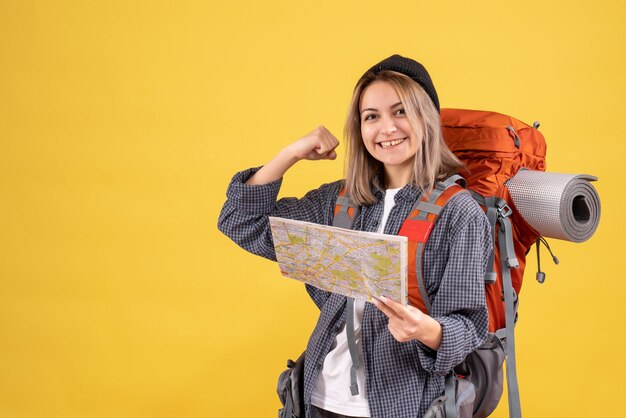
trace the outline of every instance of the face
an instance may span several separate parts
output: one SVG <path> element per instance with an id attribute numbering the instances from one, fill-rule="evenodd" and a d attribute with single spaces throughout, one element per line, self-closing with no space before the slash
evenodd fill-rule
<path id="1" fill-rule="evenodd" d="M 404 178 L 412 173 L 414 158 L 418 150 L 421 139 L 421 133 L 414 132 L 410 125 L 403 105 L 393 86 L 385 81 L 376 81 L 368 86 L 361 95 L 360 105 L 361 131 L 364 144 L 369 153 L 377 160 L 384 164 L 386 175 L 399 175 Z"/>

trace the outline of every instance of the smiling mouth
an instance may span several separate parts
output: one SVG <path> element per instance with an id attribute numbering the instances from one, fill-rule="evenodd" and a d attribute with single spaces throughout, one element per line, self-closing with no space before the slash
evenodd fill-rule
<path id="1" fill-rule="evenodd" d="M 406 136 L 405 138 L 402 138 L 394 140 L 388 141 L 384 141 L 377 144 L 383 148 L 387 148 L 395 146 L 400 144 L 407 140 Z"/>

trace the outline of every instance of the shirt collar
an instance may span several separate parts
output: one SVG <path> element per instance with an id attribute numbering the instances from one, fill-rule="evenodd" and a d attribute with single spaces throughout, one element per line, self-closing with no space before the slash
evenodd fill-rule
<path id="1" fill-rule="evenodd" d="M 408 184 L 398 191 L 395 197 L 396 202 L 403 202 L 407 201 L 414 202 L 417 200 L 421 193 L 421 189 L 416 186 L 412 184 Z"/>
<path id="2" fill-rule="evenodd" d="M 410 183 L 399 190 L 395 197 L 395 202 L 403 202 L 407 201 L 414 202 L 417 200 L 421 193 L 421 189 L 414 185 Z M 379 202 L 384 198 L 385 193 L 384 188 L 381 183 L 379 176 L 375 176 L 372 181 L 372 192 Z"/>

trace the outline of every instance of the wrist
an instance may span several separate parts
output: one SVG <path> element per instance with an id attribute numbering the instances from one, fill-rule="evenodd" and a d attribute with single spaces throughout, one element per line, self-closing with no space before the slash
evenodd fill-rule
<path id="1" fill-rule="evenodd" d="M 276 157 L 280 162 L 288 168 L 292 166 L 300 160 L 292 146 L 291 145 L 282 149 Z"/>
<path id="2" fill-rule="evenodd" d="M 278 153 L 278 156 L 284 160 L 287 164 L 293 165 L 302 159 L 302 158 L 298 156 L 298 153 L 294 145 L 295 144 L 289 144 Z"/>
<path id="3" fill-rule="evenodd" d="M 298 161 L 285 148 L 278 153 L 273 159 L 266 164 L 258 171 L 254 175 L 248 179 L 245 184 L 250 185 L 255 185 L 266 184 L 277 180 L 283 177 L 283 176 L 290 167 Z"/>
<path id="4" fill-rule="evenodd" d="M 441 343 L 443 330 L 441 324 L 436 320 L 430 316 L 426 315 L 425 314 L 423 324 L 422 322 L 421 338 L 418 338 L 421 342 L 427 346 L 435 351 L 439 349 Z"/>

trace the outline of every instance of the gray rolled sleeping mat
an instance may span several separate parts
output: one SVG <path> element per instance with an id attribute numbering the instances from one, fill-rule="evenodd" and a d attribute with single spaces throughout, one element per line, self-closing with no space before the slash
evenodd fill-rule
<path id="1" fill-rule="evenodd" d="M 594 176 L 582 174 L 566 174 L 545 172 L 529 170 L 522 170 L 506 182 L 513 201 L 519 212 L 528 223 L 532 227 L 544 237 L 554 238 L 574 242 L 582 242 L 588 240 L 594 233 L 597 228 L 600 217 L 600 200 L 597 192 L 590 182 L 598 180 Z"/>

